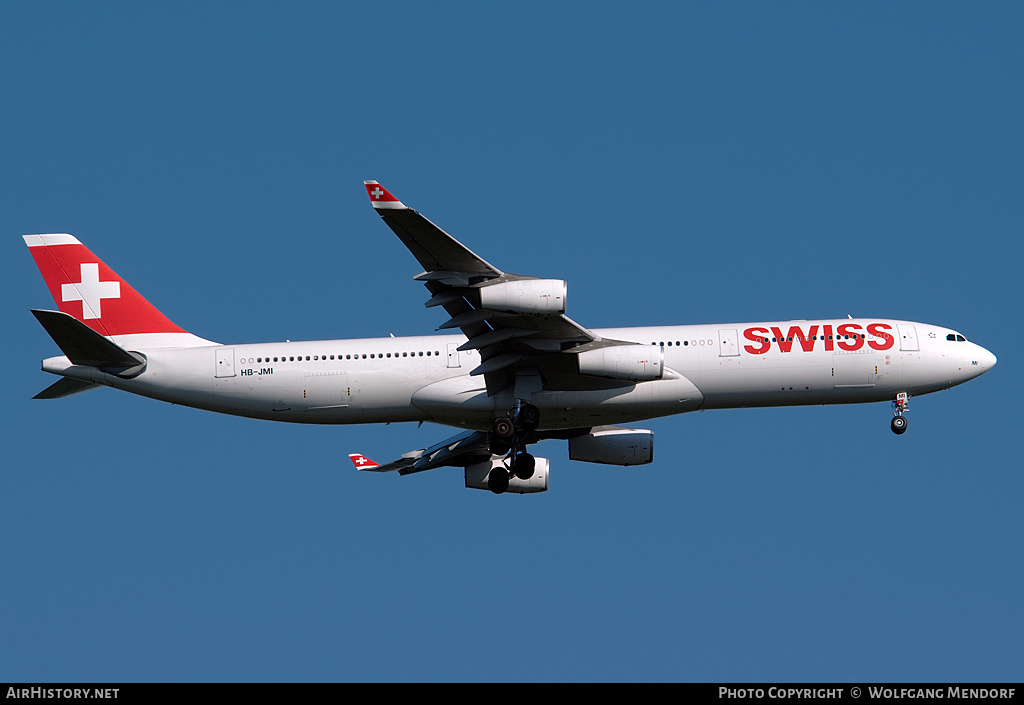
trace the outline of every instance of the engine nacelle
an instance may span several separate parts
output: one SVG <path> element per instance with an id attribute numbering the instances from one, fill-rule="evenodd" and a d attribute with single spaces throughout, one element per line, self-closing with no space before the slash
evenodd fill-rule
<path id="1" fill-rule="evenodd" d="M 482 308 L 495 311 L 536 315 L 560 315 L 566 311 L 567 285 L 563 280 L 528 279 L 508 281 L 479 288 Z"/>
<path id="2" fill-rule="evenodd" d="M 638 345 L 619 345 L 588 350 L 578 353 L 578 365 L 581 374 L 635 382 L 650 381 L 661 379 L 664 371 L 664 350 L 659 346 Z"/>
<path id="3" fill-rule="evenodd" d="M 596 428 L 589 434 L 570 438 L 568 442 L 570 459 L 578 461 L 625 466 L 647 464 L 653 462 L 653 432 L 649 430 L 614 427 Z"/>
<path id="4" fill-rule="evenodd" d="M 514 476 L 509 479 L 508 492 L 523 494 L 545 492 L 548 488 L 549 460 L 545 458 L 535 457 L 535 468 L 533 476 L 526 481 Z M 492 460 L 465 467 L 465 483 L 467 488 L 488 490 L 488 478 L 491 471 L 507 472 L 502 458 L 493 458 Z"/>

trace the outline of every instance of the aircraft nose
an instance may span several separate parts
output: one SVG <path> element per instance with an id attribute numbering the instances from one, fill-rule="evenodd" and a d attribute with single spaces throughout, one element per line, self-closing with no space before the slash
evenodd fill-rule
<path id="1" fill-rule="evenodd" d="M 971 358 L 970 364 L 974 371 L 973 376 L 977 376 L 986 372 L 996 365 L 997 359 L 995 355 L 988 350 L 973 343 L 974 349 L 969 353 Z"/>
<path id="2" fill-rule="evenodd" d="M 985 371 L 995 366 L 997 362 L 997 357 L 987 349 L 981 348 L 981 358 L 979 362 Z"/>

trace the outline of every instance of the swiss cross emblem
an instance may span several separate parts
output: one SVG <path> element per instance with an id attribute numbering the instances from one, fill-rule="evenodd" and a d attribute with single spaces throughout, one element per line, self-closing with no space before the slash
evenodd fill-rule
<path id="1" fill-rule="evenodd" d="M 82 319 L 97 319 L 101 317 L 101 299 L 120 299 L 120 281 L 99 281 L 98 263 L 81 263 L 80 268 L 80 283 L 63 284 L 61 288 L 62 302 L 77 301 L 82 301 L 83 306 Z"/>
<path id="2" fill-rule="evenodd" d="M 379 185 L 370 192 L 373 197 L 378 200 L 385 192 L 381 189 Z"/>
<path id="3" fill-rule="evenodd" d="M 361 456 L 360 456 L 354 461 L 359 465 L 363 465 L 369 462 L 365 457 Z"/>

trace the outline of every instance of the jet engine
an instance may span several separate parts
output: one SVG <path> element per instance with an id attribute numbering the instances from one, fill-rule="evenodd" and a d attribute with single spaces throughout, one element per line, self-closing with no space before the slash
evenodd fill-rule
<path id="1" fill-rule="evenodd" d="M 505 492 L 524 494 L 544 492 L 548 489 L 549 460 L 545 458 L 535 457 L 534 475 L 526 481 L 512 475 L 508 481 L 508 486 Z M 484 462 L 465 467 L 465 483 L 467 488 L 491 490 L 488 481 L 492 472 L 509 474 L 503 458 L 498 457 Z"/>
<path id="2" fill-rule="evenodd" d="M 631 345 L 627 344 L 596 348 L 578 353 L 578 366 L 581 374 L 635 382 L 651 381 L 661 379 L 664 371 L 664 350 L 659 346 Z"/>
<path id="3" fill-rule="evenodd" d="M 647 464 L 653 462 L 653 432 L 649 430 L 614 427 L 596 427 L 588 434 L 570 438 L 568 442 L 570 460 L 625 466 Z"/>
<path id="4" fill-rule="evenodd" d="M 566 309 L 567 285 L 564 280 L 530 279 L 508 281 L 479 288 L 482 308 L 495 311 L 536 315 L 559 315 L 564 313 Z"/>

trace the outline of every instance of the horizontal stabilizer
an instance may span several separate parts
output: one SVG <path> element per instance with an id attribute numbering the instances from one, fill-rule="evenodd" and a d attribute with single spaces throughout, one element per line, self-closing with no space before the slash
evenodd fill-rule
<path id="1" fill-rule="evenodd" d="M 138 368 L 144 368 L 145 358 L 127 351 L 68 314 L 56 311 L 31 310 L 33 314 L 65 355 L 75 365 L 94 367 L 123 373 Z"/>
<path id="2" fill-rule="evenodd" d="M 91 382 L 66 377 L 59 380 L 34 396 L 33 399 L 54 399 L 68 396 L 99 387 Z"/>

